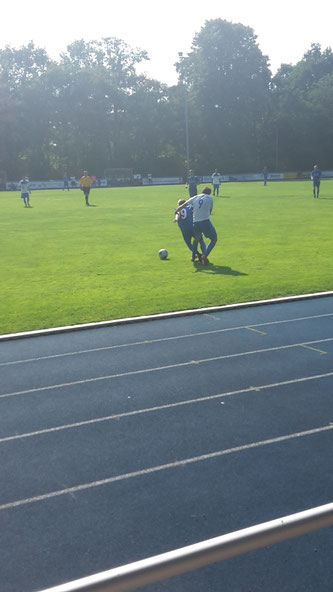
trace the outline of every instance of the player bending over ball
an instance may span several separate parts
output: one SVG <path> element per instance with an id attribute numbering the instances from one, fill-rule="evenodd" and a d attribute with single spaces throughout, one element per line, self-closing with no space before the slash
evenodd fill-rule
<path id="1" fill-rule="evenodd" d="M 192 252 L 193 226 L 193 210 L 191 206 L 182 207 L 185 203 L 185 199 L 179 199 L 178 202 L 178 207 L 181 207 L 179 213 L 176 213 L 173 221 L 178 223 L 178 225 L 182 233 L 185 242 L 191 252 Z M 201 237 L 199 241 L 202 252 L 203 253 L 206 247 L 201 234 Z M 201 255 L 197 250 L 193 258 L 197 258 L 201 261 Z"/>
<path id="2" fill-rule="evenodd" d="M 30 194 L 31 192 L 29 180 L 26 176 L 19 183 L 19 188 L 21 192 L 21 197 L 24 201 L 25 207 L 31 207 L 30 204 Z"/>
<path id="3" fill-rule="evenodd" d="M 80 188 L 83 192 L 85 197 L 86 205 L 89 206 L 88 198 L 89 196 L 90 190 L 92 183 L 92 178 L 89 176 L 87 171 L 84 171 L 84 173 L 80 180 Z"/>
<path id="4" fill-rule="evenodd" d="M 211 195 L 211 187 L 205 187 L 201 194 L 192 197 L 183 204 L 177 208 L 175 213 L 178 214 L 183 207 L 190 205 L 193 207 L 193 234 L 194 238 L 192 246 L 192 262 L 194 260 L 200 238 L 202 234 L 211 240 L 207 248 L 203 250 L 202 258 L 201 259 L 204 265 L 208 265 L 208 256 L 214 247 L 217 241 L 217 234 L 214 227 L 210 221 L 210 217 L 213 207 L 213 199 Z"/>

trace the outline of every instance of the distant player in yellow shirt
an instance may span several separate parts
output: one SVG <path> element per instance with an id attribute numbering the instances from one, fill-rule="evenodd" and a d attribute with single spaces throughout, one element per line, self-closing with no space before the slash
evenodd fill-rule
<path id="1" fill-rule="evenodd" d="M 88 206 L 89 206 L 88 198 L 89 196 L 90 190 L 92 183 L 93 182 L 91 177 L 89 176 L 87 171 L 84 171 L 82 176 L 80 180 L 80 188 L 83 192 L 85 197 L 87 207 Z"/>

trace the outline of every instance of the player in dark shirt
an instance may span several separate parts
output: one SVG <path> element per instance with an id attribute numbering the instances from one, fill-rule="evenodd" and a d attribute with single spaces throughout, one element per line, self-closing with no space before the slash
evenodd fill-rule
<path id="1" fill-rule="evenodd" d="M 321 171 L 318 167 L 317 165 L 314 165 L 313 171 L 311 172 L 311 176 L 313 188 L 313 197 L 315 198 L 319 198 L 320 181 L 321 177 Z"/>
<path id="2" fill-rule="evenodd" d="M 194 175 L 192 170 L 189 170 L 189 175 L 187 179 L 186 188 L 188 188 L 189 193 L 189 197 L 192 197 L 198 194 L 197 186 L 200 182 L 200 179 L 196 176 Z"/>
<path id="3" fill-rule="evenodd" d="M 177 222 L 179 227 L 181 231 L 185 242 L 191 252 L 192 252 L 193 226 L 193 210 L 191 206 L 186 206 L 179 211 L 174 218 L 174 222 Z M 200 247 L 203 253 L 205 251 L 206 247 L 202 237 L 201 236 Z M 185 203 L 185 199 L 180 199 L 178 202 L 178 207 Z M 195 255 L 201 261 L 201 254 L 197 251 Z"/>

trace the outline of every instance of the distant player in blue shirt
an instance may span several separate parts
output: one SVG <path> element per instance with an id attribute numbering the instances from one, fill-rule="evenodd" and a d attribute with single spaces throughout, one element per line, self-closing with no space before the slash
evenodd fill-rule
<path id="1" fill-rule="evenodd" d="M 311 172 L 311 176 L 313 188 L 313 197 L 315 198 L 319 198 L 320 181 L 321 175 L 321 171 L 318 167 L 317 165 L 314 165 L 313 171 Z"/>
<path id="2" fill-rule="evenodd" d="M 177 222 L 179 227 L 181 231 L 185 242 L 192 254 L 193 225 L 193 209 L 190 205 L 180 209 L 180 211 L 175 215 L 174 222 Z M 205 243 L 203 240 L 202 235 L 199 242 L 202 252 L 205 252 L 206 248 Z M 185 202 L 184 198 L 183 199 L 178 200 L 178 208 L 182 206 Z M 201 255 L 197 250 L 194 257 L 197 258 L 201 261 Z"/>
<path id="3" fill-rule="evenodd" d="M 268 185 L 267 184 L 268 176 L 268 170 L 266 165 L 263 169 L 262 174 L 263 174 L 264 182 L 264 186 Z"/>
<path id="4" fill-rule="evenodd" d="M 189 170 L 189 175 L 187 179 L 186 188 L 188 188 L 190 198 L 198 194 L 197 186 L 200 182 L 200 179 L 196 176 L 194 175 L 192 170 Z"/>
<path id="5" fill-rule="evenodd" d="M 68 192 L 70 190 L 69 185 L 69 180 L 67 174 L 65 174 L 63 178 L 63 182 L 64 184 L 63 189 L 64 191 L 67 187 Z"/>

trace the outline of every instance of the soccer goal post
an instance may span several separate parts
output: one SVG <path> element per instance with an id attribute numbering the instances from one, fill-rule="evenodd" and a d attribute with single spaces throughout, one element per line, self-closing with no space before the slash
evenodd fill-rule
<path id="1" fill-rule="evenodd" d="M 129 168 L 108 168 L 104 170 L 105 177 L 108 181 L 108 184 L 115 185 L 127 185 L 133 183 L 133 169 Z"/>

